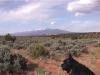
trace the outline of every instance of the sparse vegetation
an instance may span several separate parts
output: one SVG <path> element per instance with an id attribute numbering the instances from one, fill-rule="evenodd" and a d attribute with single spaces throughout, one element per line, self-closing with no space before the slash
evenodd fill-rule
<path id="1" fill-rule="evenodd" d="M 31 55 L 35 58 L 42 57 L 43 56 L 44 57 L 48 55 L 48 51 L 46 50 L 44 46 L 40 45 L 32 46 L 33 45 L 29 46 L 30 47 L 26 50 L 29 50 Z"/>
<path id="2" fill-rule="evenodd" d="M 65 56 L 69 53 L 73 55 L 75 57 L 79 57 L 83 54 L 87 54 L 92 53 L 89 49 L 89 47 L 93 47 L 98 48 L 100 47 L 100 40 L 99 36 L 95 36 L 97 35 L 95 34 L 94 33 L 95 37 L 91 34 L 73 34 L 54 36 L 56 35 L 52 36 L 48 36 L 44 37 L 45 36 L 39 37 L 31 37 L 33 36 L 29 37 L 19 37 L 21 36 L 14 37 L 9 34 L 8 34 L 3 37 L 2 35 L 0 38 L 0 73 L 6 72 L 15 73 L 23 72 L 25 67 L 27 69 L 27 66 L 29 66 L 28 69 L 31 68 L 29 69 L 34 69 L 34 68 L 36 69 L 39 75 L 45 74 L 45 71 L 40 69 L 37 69 L 35 68 L 39 68 L 38 67 L 37 63 L 35 67 L 35 65 L 31 63 L 31 65 L 27 65 L 27 61 L 24 57 L 26 56 L 27 58 L 26 54 L 23 58 L 24 52 L 22 55 L 18 55 L 22 53 L 17 53 L 17 51 L 21 52 L 21 50 L 25 52 L 25 50 L 32 59 L 33 57 L 33 60 L 41 58 L 45 60 L 42 60 L 42 61 L 46 60 L 45 61 L 44 63 L 48 63 L 47 59 L 55 60 L 57 62 L 61 61 L 60 59 L 63 57 L 67 57 Z M 51 72 L 50 75 L 52 75 Z M 15 50 L 15 54 L 14 52 Z M 22 67 L 23 65 L 24 67 Z"/>

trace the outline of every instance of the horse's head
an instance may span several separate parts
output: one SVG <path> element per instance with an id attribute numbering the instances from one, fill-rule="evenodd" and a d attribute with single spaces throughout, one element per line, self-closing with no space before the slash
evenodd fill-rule
<path id="1" fill-rule="evenodd" d="M 68 72 L 69 73 L 70 72 L 72 68 L 73 60 L 74 60 L 71 54 L 68 56 L 69 57 L 65 59 L 61 65 L 62 69 Z"/>
<path id="2" fill-rule="evenodd" d="M 62 69 L 68 73 L 70 74 L 68 75 L 95 75 L 89 68 L 82 64 L 76 61 L 71 55 L 71 53 L 68 57 L 68 58 L 65 59 L 61 65 Z"/>

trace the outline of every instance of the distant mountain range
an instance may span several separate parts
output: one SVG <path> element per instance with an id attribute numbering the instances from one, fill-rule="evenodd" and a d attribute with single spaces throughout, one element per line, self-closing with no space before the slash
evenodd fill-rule
<path id="1" fill-rule="evenodd" d="M 44 30 L 36 30 L 32 31 L 20 32 L 12 34 L 12 35 L 17 36 L 42 36 L 55 35 L 62 34 L 71 33 L 68 31 L 57 29 L 46 29 Z"/>

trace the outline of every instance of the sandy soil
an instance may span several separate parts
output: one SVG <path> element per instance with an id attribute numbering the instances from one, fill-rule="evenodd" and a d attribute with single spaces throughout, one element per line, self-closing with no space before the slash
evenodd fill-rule
<path id="1" fill-rule="evenodd" d="M 90 47 L 89 46 L 90 53 L 88 54 L 82 54 L 82 56 L 78 58 L 75 58 L 77 61 L 85 65 L 93 71 L 96 75 L 100 75 L 100 57 L 99 59 L 100 55 L 100 48 Z M 37 64 L 46 71 L 49 72 L 53 73 L 55 75 L 69 75 L 61 69 L 60 64 L 63 62 L 61 61 L 62 62 L 57 62 L 54 60 L 48 59 L 46 62 L 46 63 L 42 60 L 37 59 L 33 59 L 29 56 L 23 55 L 27 60 L 28 58 L 29 63 Z M 16 53 L 20 53 L 22 56 L 23 53 L 17 51 Z M 23 50 L 21 50 L 25 53 L 23 54 L 27 53 Z"/>

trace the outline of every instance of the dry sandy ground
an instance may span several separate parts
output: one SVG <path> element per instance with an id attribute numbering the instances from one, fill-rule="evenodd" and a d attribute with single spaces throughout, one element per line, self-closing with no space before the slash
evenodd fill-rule
<path id="1" fill-rule="evenodd" d="M 77 61 L 85 65 L 92 70 L 95 74 L 96 75 L 100 75 L 100 48 L 90 47 L 89 46 L 90 53 L 88 54 L 82 54 L 82 56 L 78 58 L 75 58 Z M 28 56 L 26 58 L 26 55 L 22 55 L 27 59 L 28 59 L 29 63 L 37 64 L 46 71 L 49 72 L 53 73 L 55 75 L 68 75 L 66 72 L 62 71 L 61 66 L 60 68 L 60 64 L 63 62 L 61 61 L 62 62 L 57 62 L 54 60 L 48 59 L 48 61 L 46 61 L 46 63 L 42 60 L 37 59 L 33 60 L 32 58 Z M 19 52 L 18 50 L 16 53 L 25 54 L 26 53 L 25 50 L 22 50 Z M 63 57 L 62 61 L 64 59 Z M 22 51 L 22 53 L 20 52 Z"/>

